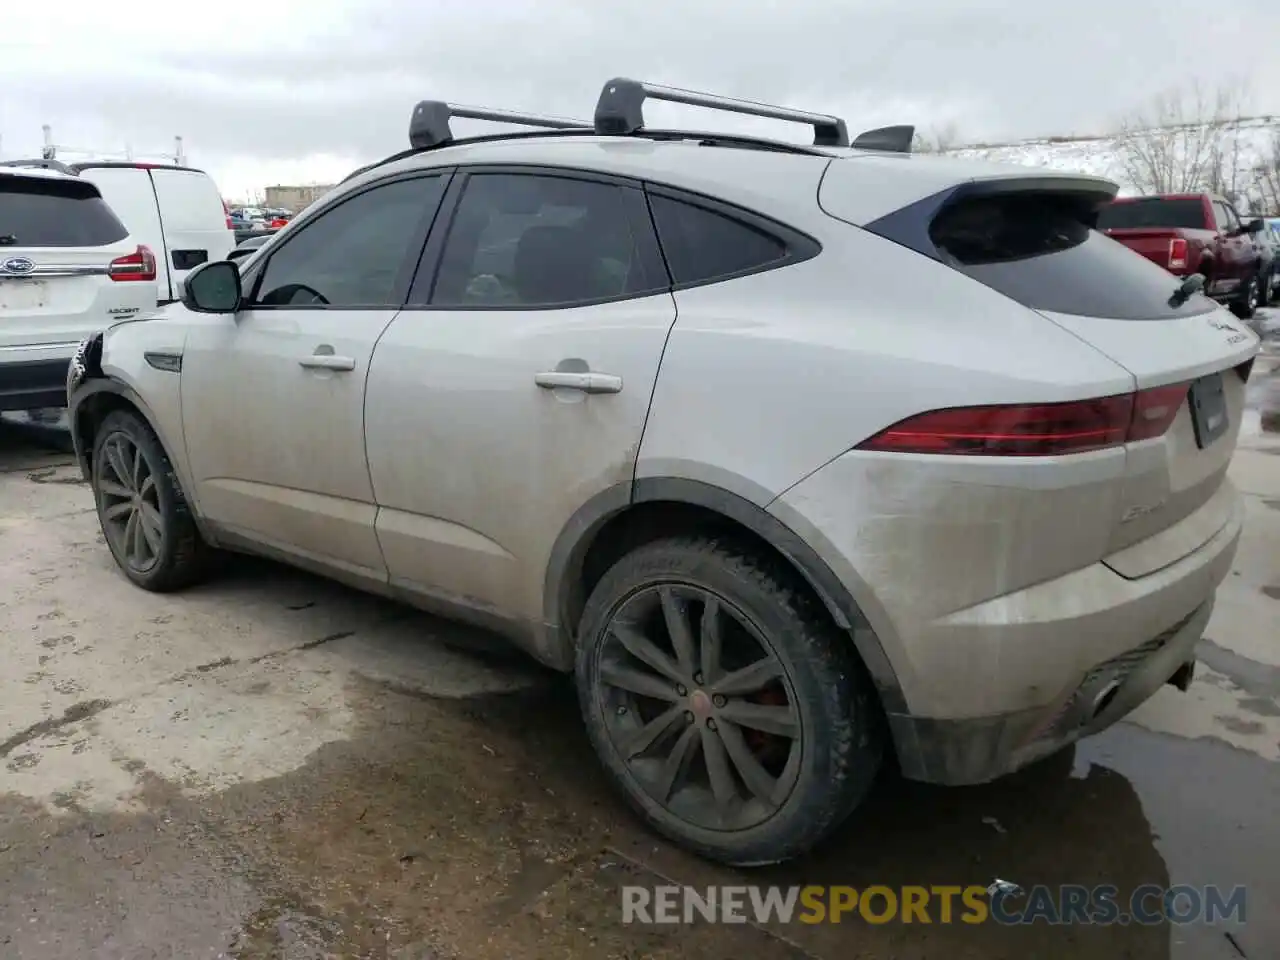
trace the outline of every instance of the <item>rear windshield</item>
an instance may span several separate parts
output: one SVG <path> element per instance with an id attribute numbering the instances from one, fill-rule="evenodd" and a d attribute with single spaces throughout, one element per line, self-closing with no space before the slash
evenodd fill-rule
<path id="1" fill-rule="evenodd" d="M 1201 313 L 1214 309 L 1214 303 L 1198 294 L 1175 308 L 1168 301 L 1181 282 L 1167 271 L 1087 225 L 1092 216 L 1091 207 L 1067 194 L 1017 194 L 978 197 L 945 207 L 930 226 L 930 238 L 943 261 L 988 286 L 1033 309 L 1077 315 L 1133 320 L 1164 319 Z"/>
<path id="2" fill-rule="evenodd" d="M 1204 203 L 1198 199 L 1168 199 L 1146 198 L 1137 200 L 1115 202 L 1105 206 L 1099 211 L 1098 229 L 1167 228 L 1207 229 Z"/>
<path id="3" fill-rule="evenodd" d="M 127 230 L 91 183 L 75 180 L 60 180 L 18 176 L 0 176 L 0 252 L 6 246 L 35 247 L 95 247 L 115 243 L 128 237 Z"/>

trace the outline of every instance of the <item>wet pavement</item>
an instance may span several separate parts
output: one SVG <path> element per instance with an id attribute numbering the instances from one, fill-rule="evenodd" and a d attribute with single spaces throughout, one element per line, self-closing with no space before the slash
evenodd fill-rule
<path id="1" fill-rule="evenodd" d="M 1125 723 L 995 785 L 949 790 L 909 784 L 889 774 L 854 820 L 816 854 L 800 862 L 748 873 L 723 870 L 686 856 L 642 830 L 607 788 L 583 737 L 568 684 L 497 647 L 488 637 L 270 564 L 239 559 L 216 582 L 176 597 L 145 595 L 117 575 L 98 531 L 89 493 L 47 432 L 0 425 L 0 627 L 5 657 L 0 679 L 0 957 L 24 960 L 182 958 L 378 959 L 701 958 L 1267 958 L 1280 952 L 1280 540 L 1280 433 L 1266 430 L 1268 406 L 1280 413 L 1280 355 L 1260 359 L 1233 478 L 1247 496 L 1247 532 L 1200 649 L 1197 679 L 1186 695 L 1167 687 Z M 625 883 L 922 884 L 987 884 L 998 877 L 1021 884 L 1113 883 L 1124 893 L 1143 883 L 1248 886 L 1247 923 L 1210 927 L 1021 927 L 903 924 L 622 926 L 619 887 Z"/>

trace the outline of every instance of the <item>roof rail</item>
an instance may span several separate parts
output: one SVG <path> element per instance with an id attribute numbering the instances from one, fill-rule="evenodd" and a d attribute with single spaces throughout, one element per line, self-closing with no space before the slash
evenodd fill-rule
<path id="1" fill-rule="evenodd" d="M 425 100 L 418 103 L 413 112 L 408 137 L 413 150 L 424 150 L 454 141 L 450 125 L 451 117 L 486 120 L 497 122 L 551 129 L 592 131 L 592 125 L 584 121 L 487 108 L 471 107 L 439 101 Z"/>
<path id="2" fill-rule="evenodd" d="M 16 159 L 18 160 L 0 161 L 0 166 L 7 167 L 36 168 L 51 170 L 72 175 L 76 173 L 71 167 L 55 159 Z"/>
<path id="3" fill-rule="evenodd" d="M 629 135 L 644 129 L 643 103 L 646 98 L 810 125 L 814 127 L 814 142 L 816 146 L 849 147 L 850 141 L 845 121 L 835 116 L 807 112 L 784 107 L 647 83 L 626 78 L 614 78 L 604 85 L 595 109 L 594 128 L 596 133 L 604 135 Z"/>

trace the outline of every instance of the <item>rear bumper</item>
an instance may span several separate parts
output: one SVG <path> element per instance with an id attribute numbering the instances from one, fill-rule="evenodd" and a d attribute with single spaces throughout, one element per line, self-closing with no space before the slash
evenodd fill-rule
<path id="1" fill-rule="evenodd" d="M 1207 624 L 1214 604 L 1211 598 L 1189 615 L 1136 648 L 1095 666 L 1063 697 L 1049 707 L 981 718 L 950 720 L 889 714 L 889 720 L 903 773 L 907 778 L 948 785 L 966 785 L 986 782 L 1013 771 L 1117 722 L 1175 678 L 1185 690 L 1194 668 L 1195 647 Z"/>
<path id="2" fill-rule="evenodd" d="M 1230 571 L 1243 523 L 1243 500 L 1227 479 L 1204 525 L 1196 515 L 1153 545 L 1160 558 L 1179 556 L 1156 567 L 1147 556 L 1128 557 L 1128 577 L 1100 560 L 1112 536 L 1112 511 L 1119 472 L 1108 456 L 1087 454 L 1033 467 L 1061 485 L 1036 484 L 1040 476 L 1025 464 L 950 464 L 850 454 L 833 461 L 780 498 L 769 508 L 808 544 L 848 589 L 883 649 L 900 697 L 884 703 L 901 767 L 908 777 L 942 783 L 976 783 L 996 778 L 1116 720 L 1155 692 L 1189 660 L 1209 614 L 1217 588 Z M 1163 542 L 1185 536 L 1195 541 L 1182 551 Z M 999 486 L 1006 469 L 1025 486 Z M 1108 694 L 1105 709 L 1095 709 L 1102 694 Z"/>
<path id="3" fill-rule="evenodd" d="M 66 378 L 72 350 L 68 350 L 67 358 L 52 360 L 6 360 L 0 351 L 0 411 L 6 411 L 61 407 L 66 407 Z"/>

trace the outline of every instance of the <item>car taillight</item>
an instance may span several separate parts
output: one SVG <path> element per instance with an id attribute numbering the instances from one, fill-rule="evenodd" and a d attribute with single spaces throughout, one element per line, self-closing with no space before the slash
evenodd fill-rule
<path id="1" fill-rule="evenodd" d="M 140 244 L 134 253 L 112 260 L 107 268 L 110 279 L 117 282 L 140 281 L 155 281 L 157 276 L 157 265 L 155 257 L 150 248 Z"/>
<path id="2" fill-rule="evenodd" d="M 226 220 L 226 227 L 230 230 L 234 230 L 233 218 L 231 216 L 231 212 L 225 200 L 223 200 L 222 203 Z"/>
<path id="3" fill-rule="evenodd" d="M 1051 456 L 1103 449 L 1161 436 L 1173 422 L 1190 387 L 1186 383 L 1129 394 L 1062 403 L 1022 405 L 999 405 L 937 410 L 906 419 L 861 443 L 856 449 L 868 451 L 983 456 Z"/>
<path id="4" fill-rule="evenodd" d="M 1159 437 L 1168 431 L 1187 397 L 1191 384 L 1181 383 L 1142 391 L 1134 395 L 1134 411 L 1126 442 L 1134 442 Z"/>
<path id="5" fill-rule="evenodd" d="M 1175 238 L 1170 240 L 1168 256 L 1168 270 L 1175 270 L 1185 269 L 1187 266 L 1187 255 L 1188 247 L 1186 239 Z"/>

